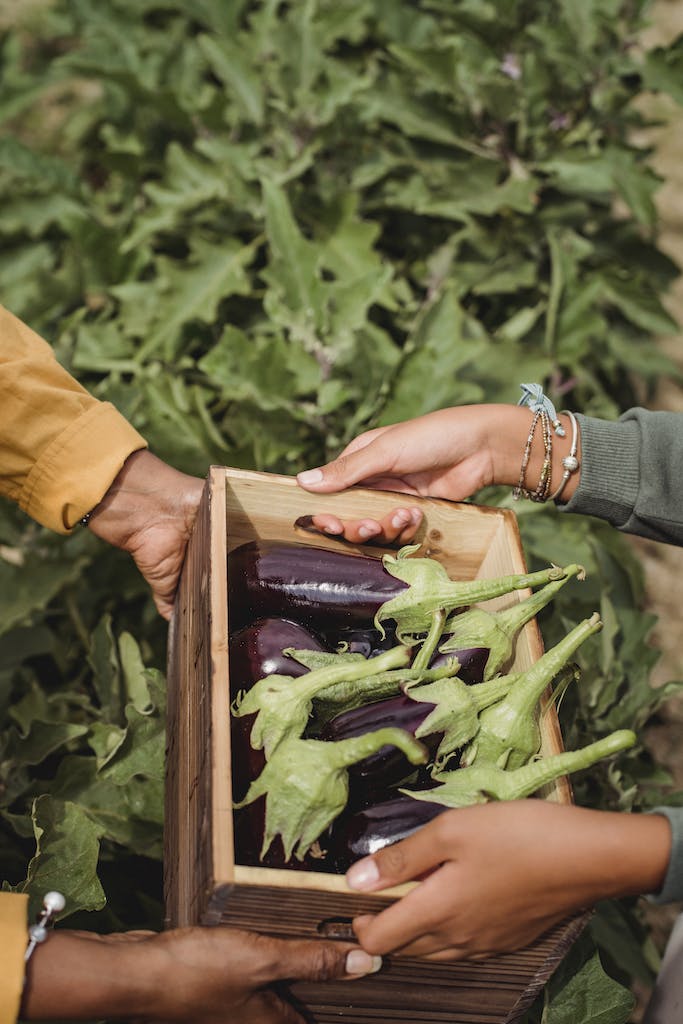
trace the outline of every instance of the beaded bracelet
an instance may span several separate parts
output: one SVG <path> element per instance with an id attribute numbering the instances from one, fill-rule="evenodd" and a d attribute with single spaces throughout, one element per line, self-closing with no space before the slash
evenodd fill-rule
<path id="1" fill-rule="evenodd" d="M 538 502 L 546 502 L 549 493 L 552 471 L 552 436 L 550 416 L 544 404 L 536 404 L 530 429 L 525 445 L 518 484 L 513 490 L 513 499 L 517 500 L 522 497 Z M 541 421 L 544 450 L 544 458 L 537 487 L 533 491 L 526 487 L 526 475 L 537 424 Z"/>
<path id="2" fill-rule="evenodd" d="M 533 415 L 531 427 L 524 448 L 518 484 L 513 490 L 513 499 L 524 497 L 537 502 L 554 501 L 560 497 L 571 475 L 581 467 L 577 457 L 578 441 L 578 424 L 575 416 L 570 410 L 562 410 L 570 419 L 572 433 L 569 454 L 562 459 L 563 475 L 557 489 L 550 494 L 550 487 L 552 475 L 552 440 L 551 425 L 558 436 L 566 437 L 566 432 L 560 421 L 552 402 L 544 393 L 540 384 L 520 384 L 522 394 L 517 404 L 528 406 Z M 544 449 L 544 458 L 537 487 L 532 491 L 526 487 L 526 475 L 537 424 L 540 419 L 542 426 Z"/>
<path id="3" fill-rule="evenodd" d="M 562 459 L 562 464 L 564 468 L 564 472 L 560 483 L 556 490 L 550 496 L 550 500 L 556 500 L 561 494 L 570 476 L 580 468 L 580 464 L 576 454 L 578 446 L 578 425 L 574 413 L 568 410 L 564 410 L 565 414 L 569 417 L 571 423 L 572 431 L 570 450 L 567 456 Z"/>
<path id="4" fill-rule="evenodd" d="M 27 963 L 35 949 L 36 945 L 45 942 L 49 935 L 49 927 L 53 922 L 54 917 L 64 909 L 66 903 L 64 895 L 57 891 L 49 891 L 43 898 L 43 909 L 36 918 L 36 922 L 28 927 L 29 939 L 24 959 Z"/>

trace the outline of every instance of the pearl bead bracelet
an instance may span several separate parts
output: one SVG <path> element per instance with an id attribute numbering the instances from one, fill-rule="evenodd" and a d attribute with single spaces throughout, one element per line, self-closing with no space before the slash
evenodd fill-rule
<path id="1" fill-rule="evenodd" d="M 43 898 L 43 908 L 37 917 L 36 922 L 28 928 L 29 940 L 24 958 L 25 962 L 29 960 L 37 945 L 45 942 L 49 935 L 49 928 L 56 914 L 60 913 L 65 908 L 66 900 L 62 893 L 55 891 L 49 891 Z"/>
<path id="2" fill-rule="evenodd" d="M 556 500 L 561 494 L 570 476 L 580 468 L 580 464 L 576 454 L 578 445 L 578 425 L 574 413 L 568 410 L 564 410 L 571 423 L 572 432 L 570 450 L 567 456 L 562 459 L 562 465 L 565 469 L 559 485 L 555 491 L 549 496 L 549 500 Z"/>

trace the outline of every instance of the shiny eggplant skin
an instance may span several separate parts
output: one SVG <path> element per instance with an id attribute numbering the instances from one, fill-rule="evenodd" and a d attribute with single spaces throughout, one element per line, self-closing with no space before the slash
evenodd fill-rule
<path id="1" fill-rule="evenodd" d="M 370 624 L 381 605 L 406 589 L 407 584 L 388 573 L 379 558 L 350 554 L 309 545 L 262 540 L 249 542 L 231 551 L 228 557 L 228 584 L 230 627 L 232 632 L 257 618 L 286 618 L 300 622 L 308 628 L 330 630 L 334 628 Z"/>
<path id="2" fill-rule="evenodd" d="M 387 726 L 401 728 L 414 736 L 419 727 L 436 706 L 430 702 L 419 702 L 403 694 L 380 700 L 338 714 L 323 726 L 320 738 L 329 741 L 338 741 L 361 735 Z M 368 757 L 349 767 L 351 803 L 356 803 L 357 795 L 369 789 L 377 800 L 377 794 L 409 777 L 416 771 L 402 752 L 395 747 L 387 745 Z M 421 738 L 431 755 L 435 754 L 442 736 L 440 732 Z"/>
<path id="3" fill-rule="evenodd" d="M 477 684 L 483 681 L 484 674 L 489 656 L 489 649 L 485 647 L 479 648 L 467 648 L 443 654 L 438 653 L 430 659 L 429 667 L 434 668 L 444 666 L 454 657 L 458 660 L 460 666 L 457 675 L 464 682 L 469 685 Z M 448 638 L 447 633 L 443 638 L 444 643 Z"/>
<path id="4" fill-rule="evenodd" d="M 340 817 L 331 828 L 327 844 L 330 858 L 337 872 L 344 873 L 357 860 L 406 838 L 449 808 L 444 805 L 403 795 L 399 795 L 383 802 L 371 805 L 352 814 Z"/>
<path id="5" fill-rule="evenodd" d="M 405 730 L 414 736 L 421 725 L 436 707 L 434 703 L 412 699 L 409 695 L 400 694 L 380 701 L 376 701 L 338 714 L 325 724 L 321 732 L 321 739 L 337 741 L 349 738 L 387 726 L 397 727 Z M 349 773 L 352 795 L 356 792 L 361 781 L 367 781 L 375 792 L 396 784 L 407 778 L 414 770 L 401 751 L 394 747 L 387 746 L 349 768 Z M 437 655 L 430 661 L 430 667 L 439 667 L 446 664 L 450 658 L 456 657 L 460 663 L 458 677 L 470 685 L 481 682 L 488 655 L 488 648 L 473 648 L 445 655 Z M 442 738 L 442 732 L 436 732 L 428 736 L 419 737 L 431 754 L 435 754 Z"/>
<path id="6" fill-rule="evenodd" d="M 255 682 L 268 675 L 275 674 L 298 677 L 308 670 L 294 659 L 283 654 L 284 649 L 310 650 L 321 651 L 326 650 L 319 638 L 298 623 L 282 618 L 261 618 L 238 631 L 231 637 L 229 647 L 230 681 L 231 697 L 234 698 L 239 690 L 249 689 Z"/>
<path id="7" fill-rule="evenodd" d="M 396 637 L 395 630 L 391 625 L 386 625 L 384 638 L 377 629 L 371 626 L 349 628 L 324 633 L 325 643 L 330 650 L 337 650 L 342 644 L 349 653 L 360 653 L 366 658 L 374 657 L 396 646 L 399 642 Z"/>
<path id="8" fill-rule="evenodd" d="M 231 636 L 229 647 L 230 697 L 234 701 L 239 691 L 248 689 L 261 678 L 275 673 L 296 678 L 308 670 L 294 659 L 283 655 L 282 650 L 289 648 L 315 650 L 325 650 L 318 639 L 299 624 L 283 619 L 260 619 Z M 250 784 L 261 772 L 265 763 L 263 751 L 252 747 L 250 737 L 254 716 L 240 718 L 233 717 L 231 726 L 233 797 L 236 801 L 243 798 Z"/>

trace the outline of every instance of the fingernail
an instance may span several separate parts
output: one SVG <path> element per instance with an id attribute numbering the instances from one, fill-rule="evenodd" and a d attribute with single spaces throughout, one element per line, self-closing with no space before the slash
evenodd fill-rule
<path id="1" fill-rule="evenodd" d="M 346 881 L 350 888 L 358 890 L 364 890 L 372 887 L 378 882 L 380 877 L 379 870 L 374 860 L 368 859 L 356 863 L 346 872 Z"/>
<path id="2" fill-rule="evenodd" d="M 405 510 L 401 510 L 395 514 L 392 520 L 392 525 L 394 528 L 398 528 L 407 524 L 411 519 L 411 513 Z"/>
<path id="3" fill-rule="evenodd" d="M 338 535 L 343 533 L 343 528 L 335 526 L 324 526 L 324 532 L 328 534 L 334 535 Z"/>
<path id="4" fill-rule="evenodd" d="M 377 527 L 359 526 L 358 533 L 361 538 L 366 539 L 376 535 L 380 532 Z"/>
<path id="5" fill-rule="evenodd" d="M 382 966 L 382 958 L 379 956 L 373 956 L 360 949 L 356 949 L 349 952 L 346 959 L 346 970 L 348 974 L 361 975 L 376 973 Z"/>
<path id="6" fill-rule="evenodd" d="M 304 485 L 316 484 L 321 482 L 323 479 L 323 473 L 321 469 L 317 468 L 310 470 L 304 471 L 298 474 L 297 477 L 298 482 Z"/>
<path id="7" fill-rule="evenodd" d="M 422 513 L 420 509 L 414 508 L 410 512 L 412 520 L 416 523 L 419 523 L 422 517 Z"/>

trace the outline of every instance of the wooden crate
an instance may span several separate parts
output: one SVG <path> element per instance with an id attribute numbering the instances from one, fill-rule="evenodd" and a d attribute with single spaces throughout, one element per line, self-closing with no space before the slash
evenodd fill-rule
<path id="1" fill-rule="evenodd" d="M 168 926 L 228 924 L 282 936 L 313 937 L 323 934 L 349 939 L 352 916 L 377 911 L 408 890 L 407 885 L 375 896 L 349 892 L 342 877 L 324 873 L 270 869 L 235 864 L 231 797 L 227 582 L 230 549 L 257 538 L 303 541 L 337 549 L 341 542 L 301 532 L 294 524 L 300 516 L 332 510 L 343 518 L 380 517 L 405 500 L 395 494 L 358 488 L 333 496 L 313 495 L 298 488 L 294 478 L 215 467 L 210 471 L 182 576 L 170 633 L 165 861 L 165 890 Z M 341 1019 L 359 1024 L 413 1022 L 440 1024 L 499 1024 L 517 1021 L 536 996 L 585 924 L 586 914 L 563 922 L 526 949 L 485 961 L 448 964 L 393 957 L 377 975 L 349 983 L 297 984 L 291 989 L 313 1022 L 327 1024 Z M 442 562 L 450 574 L 464 580 L 526 571 L 516 519 L 512 511 L 410 497 L 424 510 L 423 551 Z M 514 668 L 527 668 L 544 652 L 536 622 L 526 625 L 518 641 Z M 552 755 L 563 748 L 554 710 L 543 716 L 543 753 Z M 544 793 L 548 799 L 571 803 L 569 781 L 561 779 Z M 525 597 L 528 590 L 489 602 L 488 607 L 501 607 Z M 381 554 L 380 549 L 358 547 L 358 552 Z"/>

